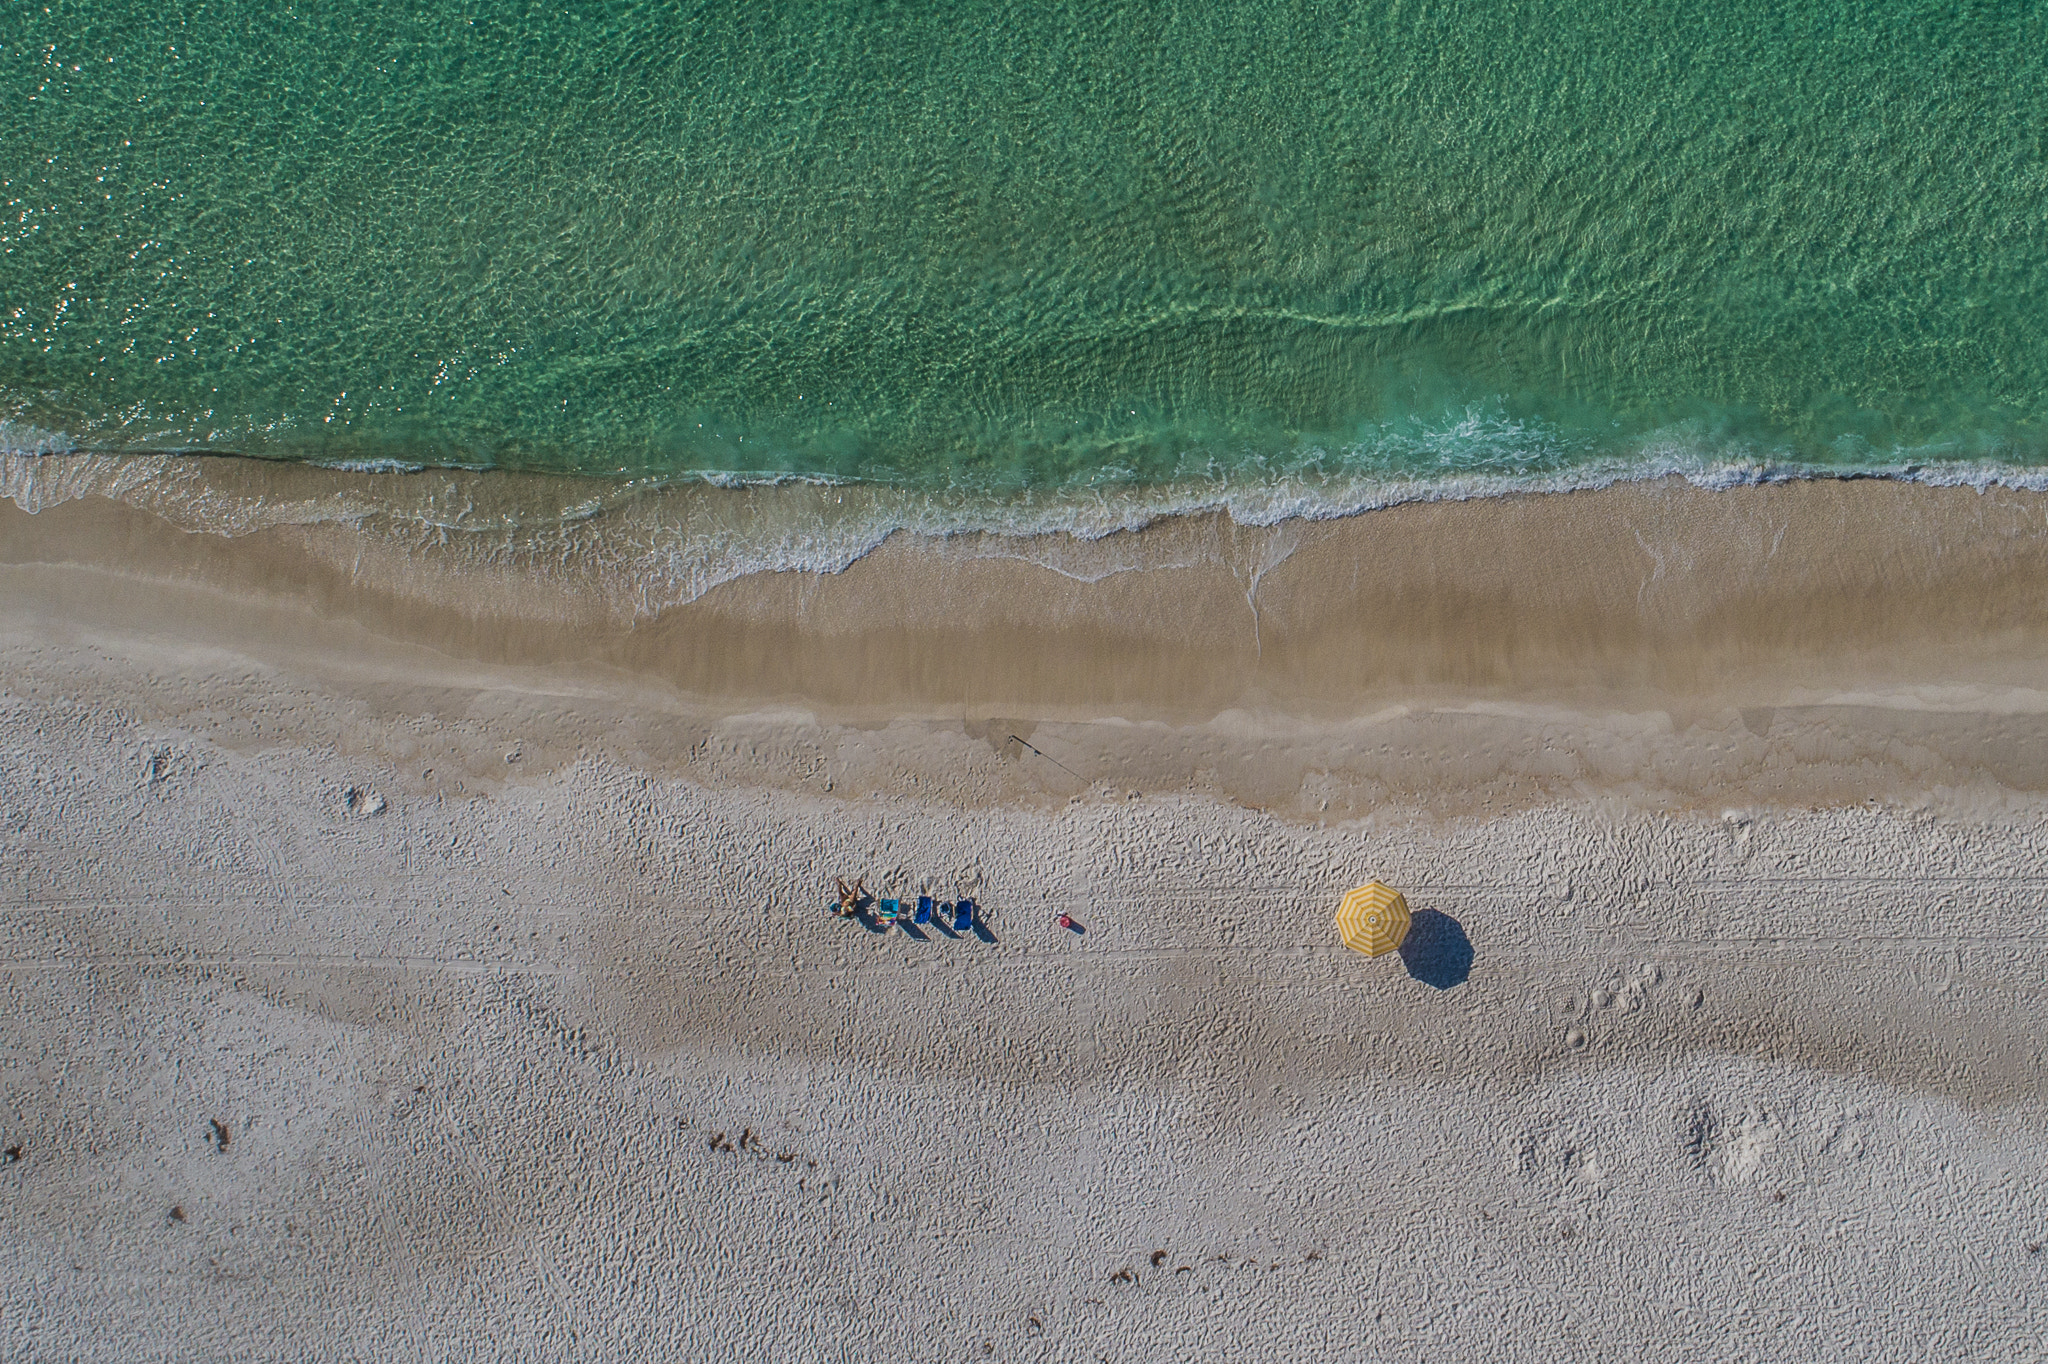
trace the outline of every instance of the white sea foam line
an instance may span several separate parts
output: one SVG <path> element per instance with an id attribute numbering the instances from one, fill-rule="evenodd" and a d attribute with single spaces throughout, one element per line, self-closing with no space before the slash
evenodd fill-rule
<path id="1" fill-rule="evenodd" d="M 923 492 L 800 475 L 700 471 L 626 481 L 613 493 L 525 522 L 509 517 L 469 518 L 467 506 L 445 513 L 380 505 L 340 494 L 277 507 L 225 497 L 199 483 L 196 469 L 174 455 L 118 455 L 77 451 L 52 433 L 18 426 L 0 429 L 0 493 L 30 513 L 92 494 L 144 505 L 194 529 L 234 535 L 270 526 L 388 517 L 439 537 L 566 528 L 610 510 L 625 510 L 642 493 L 694 483 L 735 488 L 791 484 L 858 489 L 865 501 L 839 522 L 704 527 L 686 519 L 645 528 L 651 539 L 638 546 L 600 546 L 600 559 L 630 584 L 633 614 L 642 616 L 693 600 L 724 583 L 759 572 L 841 573 L 900 530 L 938 541 L 979 533 L 1015 541 L 1059 532 L 1088 543 L 1178 516 L 1223 512 L 1239 525 L 1268 528 L 1290 520 L 1331 520 L 1410 502 L 1461 501 L 1530 493 L 1580 491 L 1676 476 L 1707 489 L 1834 477 L 1875 477 L 1940 486 L 2048 490 L 2048 470 L 1989 461 L 1919 458 L 1901 450 L 1891 463 L 1847 469 L 1766 457 L 1751 449 L 1732 454 L 1701 451 L 1678 432 L 1654 434 L 1632 455 L 1616 455 L 1538 474 L 1504 471 L 1397 476 L 1362 469 L 1327 477 L 1294 471 L 1271 479 L 1239 475 L 1151 487 L 1104 486 L 997 495 L 961 490 Z M 1548 440 L 1543 430 L 1498 422 L 1497 439 Z M 1442 441 L 1470 434 L 1456 426 L 1423 436 Z M 993 547 L 991 557 L 1043 558 L 1021 547 L 1016 553 Z M 1431 440 L 1403 438 L 1428 449 Z"/>

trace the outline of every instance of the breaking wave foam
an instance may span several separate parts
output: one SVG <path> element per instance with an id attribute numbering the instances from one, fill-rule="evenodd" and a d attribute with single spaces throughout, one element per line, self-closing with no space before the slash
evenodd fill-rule
<path id="1" fill-rule="evenodd" d="M 1106 481 L 1088 486 L 992 493 L 963 489 L 922 490 L 792 475 L 703 472 L 658 479 L 621 480 L 416 467 L 395 463 L 326 466 L 171 453 L 104 453 L 74 449 L 61 435 L 17 423 L 0 425 L 0 494 L 29 513 L 96 496 L 151 512 L 189 531 L 236 536 L 282 527 L 345 527 L 422 555 L 451 556 L 473 565 L 545 570 L 599 581 L 614 611 L 644 618 L 753 573 L 840 573 L 901 532 L 974 557 L 1024 558 L 1071 576 L 1093 579 L 1154 564 L 1146 554 L 1117 552 L 1104 542 L 1169 518 L 1220 515 L 1245 528 L 1348 517 L 1405 503 L 1586 490 L 1674 476 L 1707 490 L 1809 478 L 1878 477 L 1936 485 L 2048 490 L 2048 468 L 1930 448 L 1823 464 L 1708 443 L 1686 430 L 1660 431 L 1624 455 L 1572 451 L 1554 433 L 1471 414 L 1466 422 L 1332 458 L 1311 450 L 1277 469 L 1256 461 L 1190 468 L 1165 485 Z"/>

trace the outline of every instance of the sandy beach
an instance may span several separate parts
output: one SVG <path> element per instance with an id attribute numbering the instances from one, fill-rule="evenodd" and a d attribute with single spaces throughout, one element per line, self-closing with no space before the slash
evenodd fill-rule
<path id="1" fill-rule="evenodd" d="M 621 568 L 579 542 L 487 552 L 350 520 L 282 519 L 212 534 L 131 496 L 0 504 L 0 1354 L 11 1359 L 2035 1359 L 2048 1315 L 2048 1057 L 2048 495 L 1858 480 L 1701 490 L 1675 480 L 1578 493 L 1433 503 L 1263 529 L 1200 515 L 1101 538 L 897 535 L 838 573 L 753 573 L 642 611 Z M 980 931 L 888 932 L 826 913 L 833 876 L 982 906 Z M 1377 875 L 1407 892 L 1417 922 L 1401 957 L 1366 960 L 1337 944 L 1329 915 L 1343 889 Z M 318 502 L 413 478 L 220 463 L 212 486 Z M 700 490 L 721 508 L 814 492 Z"/>

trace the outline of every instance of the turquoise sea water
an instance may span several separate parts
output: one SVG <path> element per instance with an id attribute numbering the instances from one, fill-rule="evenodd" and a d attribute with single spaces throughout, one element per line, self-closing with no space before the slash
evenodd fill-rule
<path id="1" fill-rule="evenodd" d="M 544 469 L 624 476 L 807 474 L 973 498 L 1037 490 L 1549 483 L 1667 469 L 2030 471 L 2048 464 L 2048 7 L 2017 3 L 1460 3 L 672 4 L 99 2 L 17 7 L 0 20 L 0 442 L 17 450 L 220 450 L 299 460 Z"/>

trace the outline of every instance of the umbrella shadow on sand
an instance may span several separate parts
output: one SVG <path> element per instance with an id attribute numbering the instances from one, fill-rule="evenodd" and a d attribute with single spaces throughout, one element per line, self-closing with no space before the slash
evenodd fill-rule
<path id="1" fill-rule="evenodd" d="M 1448 990 L 1466 982 L 1474 959 L 1473 947 L 1463 927 L 1456 919 L 1439 911 L 1426 909 L 1413 912 L 1408 931 L 1398 951 L 1411 977 L 1440 990 Z"/>

